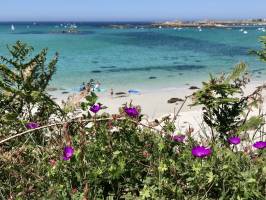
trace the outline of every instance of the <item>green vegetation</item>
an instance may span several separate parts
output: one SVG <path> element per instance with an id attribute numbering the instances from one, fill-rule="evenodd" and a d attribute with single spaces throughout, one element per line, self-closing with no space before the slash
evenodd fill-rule
<path id="1" fill-rule="evenodd" d="M 239 63 L 235 68 L 232 73 L 227 76 L 223 75 L 217 78 L 211 77 L 209 83 L 203 82 L 203 88 L 195 94 L 196 103 L 194 105 L 200 104 L 204 105 L 203 110 L 203 118 L 207 125 L 211 128 L 212 136 L 212 140 L 215 141 L 214 131 L 217 131 L 217 135 L 221 141 L 227 142 L 228 138 L 233 135 L 231 134 L 237 135 L 241 134 L 243 131 L 247 131 L 251 129 L 256 129 L 264 124 L 264 120 L 261 115 L 254 117 L 248 118 L 252 108 L 257 107 L 262 101 L 261 91 L 266 87 L 264 85 L 259 87 L 251 94 L 245 97 L 243 93 L 244 88 L 249 81 L 248 75 L 246 72 L 246 65 L 243 63 Z"/>
<path id="2" fill-rule="evenodd" d="M 263 132 L 264 116 L 262 112 L 255 116 L 250 117 L 251 109 L 256 107 L 262 102 L 261 93 L 264 86 L 259 87 L 251 94 L 245 96 L 242 91 L 243 87 L 248 83 L 245 64 L 239 63 L 231 74 L 218 77 L 211 77 L 209 82 L 205 82 L 200 90 L 194 94 L 194 105 L 203 105 L 203 118 L 209 129 L 202 130 L 203 137 L 194 138 L 192 128 L 181 134 L 176 129 L 173 119 L 167 117 L 150 125 L 143 124 L 140 107 L 131 104 L 123 105 L 116 116 L 105 113 L 99 116 L 98 111 L 104 108 L 95 94 L 91 93 L 81 105 L 84 112 L 82 117 L 71 119 L 67 118 L 66 110 L 59 108 L 44 91 L 55 72 L 55 66 L 58 58 L 57 54 L 49 63 L 45 65 L 47 50 L 43 50 L 34 57 L 29 58 L 33 49 L 22 42 L 18 42 L 10 48 L 11 58 L 0 57 L 0 96 L 1 100 L 0 113 L 0 198 L 5 199 L 156 199 L 177 199 L 191 200 L 205 199 L 216 200 L 241 199 L 264 200 L 266 195 L 266 150 L 265 133 Z M 263 52 L 255 52 L 262 58 Z"/>
<path id="3" fill-rule="evenodd" d="M 251 51 L 251 54 L 255 54 L 255 55 L 259 56 L 259 57 L 262 61 L 266 62 L 266 36 L 263 36 L 262 38 L 261 36 L 262 50 L 256 51 Z"/>
<path id="4" fill-rule="evenodd" d="M 14 45 L 8 48 L 11 58 L 0 56 L 0 108 L 0 134 L 1 137 L 6 136 L 13 132 L 15 133 L 23 130 L 25 123 L 33 121 L 37 121 L 41 124 L 47 124 L 51 116 L 52 115 L 62 113 L 58 105 L 55 104 L 46 93 L 45 90 L 48 84 L 56 70 L 56 65 L 58 58 L 58 54 L 55 54 L 54 58 L 47 64 L 46 63 L 47 49 L 43 49 L 39 54 L 30 58 L 33 48 L 19 41 Z"/>

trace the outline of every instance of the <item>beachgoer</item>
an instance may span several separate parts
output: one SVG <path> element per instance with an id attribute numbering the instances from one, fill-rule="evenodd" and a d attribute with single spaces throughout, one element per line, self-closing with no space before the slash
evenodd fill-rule
<path id="1" fill-rule="evenodd" d="M 99 91 L 100 89 L 100 85 L 101 85 L 99 81 L 97 81 L 94 87 L 95 90 Z"/>
<path id="2" fill-rule="evenodd" d="M 84 91 L 86 89 L 85 84 L 85 83 L 84 81 L 80 87 L 80 91 Z"/>
<path id="3" fill-rule="evenodd" d="M 85 89 L 87 92 L 88 94 L 91 90 L 91 85 L 88 83 L 87 82 Z"/>
<path id="4" fill-rule="evenodd" d="M 95 88 L 95 83 L 94 79 L 90 79 L 89 83 L 88 84 L 90 87 L 90 89 L 91 87 L 93 92 Z"/>

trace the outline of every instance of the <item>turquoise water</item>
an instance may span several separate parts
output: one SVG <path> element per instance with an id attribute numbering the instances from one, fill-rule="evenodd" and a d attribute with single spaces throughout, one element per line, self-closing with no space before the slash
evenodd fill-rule
<path id="1" fill-rule="evenodd" d="M 202 28 L 201 32 L 196 28 L 185 28 L 181 30 L 167 29 L 153 29 L 149 28 L 139 29 L 134 28 L 124 29 L 113 29 L 102 24 L 77 24 L 80 33 L 76 34 L 71 34 L 53 33 L 59 30 L 64 30 L 64 23 L 61 27 L 59 23 L 45 23 L 41 24 L 23 23 L 18 24 L 14 23 L 15 31 L 10 31 L 11 23 L 0 24 L 0 55 L 7 55 L 6 45 L 14 43 L 17 40 L 22 40 L 34 46 L 36 51 L 40 50 L 41 48 L 48 47 L 50 56 L 57 51 L 60 55 L 57 72 L 51 84 L 51 87 L 70 89 L 79 86 L 83 81 L 88 82 L 91 78 L 99 80 L 104 88 L 113 88 L 126 89 L 130 88 L 147 89 L 155 89 L 173 87 L 182 87 L 187 83 L 192 84 L 196 84 L 208 78 L 208 73 L 213 73 L 228 72 L 234 65 L 240 61 L 246 62 L 255 79 L 265 79 L 266 72 L 265 69 L 266 64 L 259 62 L 257 58 L 252 56 L 248 55 L 248 50 L 260 48 L 259 37 L 266 34 L 266 33 L 256 29 L 259 27 L 243 27 L 249 33 L 245 34 L 238 28 L 229 29 L 223 28 Z M 157 77 L 151 80 L 150 77 Z"/>

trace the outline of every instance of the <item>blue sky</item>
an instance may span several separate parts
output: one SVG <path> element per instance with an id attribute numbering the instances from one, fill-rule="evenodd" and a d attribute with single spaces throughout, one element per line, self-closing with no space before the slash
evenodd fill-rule
<path id="1" fill-rule="evenodd" d="M 224 19 L 257 18 L 266 18 L 266 0 L 1 0 L 0 9 L 0 21 L 145 21 L 183 19 Z"/>

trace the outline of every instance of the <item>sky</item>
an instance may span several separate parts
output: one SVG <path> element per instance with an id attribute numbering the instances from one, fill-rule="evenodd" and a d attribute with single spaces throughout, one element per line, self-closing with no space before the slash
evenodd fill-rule
<path id="1" fill-rule="evenodd" d="M 260 18 L 266 18 L 266 0 L 0 0 L 0 21 L 159 21 L 181 19 L 179 20 L 218 19 L 237 19 Z"/>

